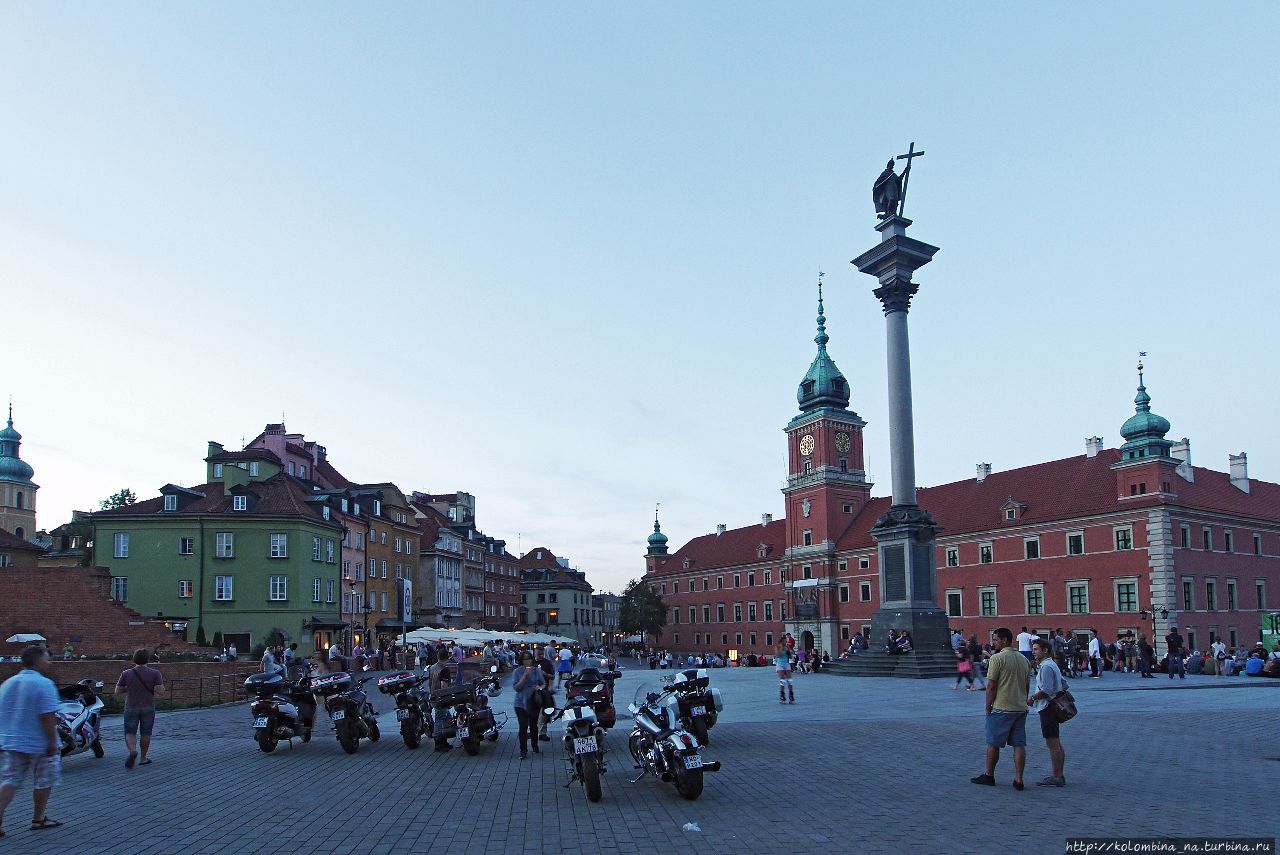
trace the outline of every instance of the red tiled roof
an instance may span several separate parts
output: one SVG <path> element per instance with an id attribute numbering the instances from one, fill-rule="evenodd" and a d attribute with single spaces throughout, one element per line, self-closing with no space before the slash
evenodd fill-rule
<path id="1" fill-rule="evenodd" d="M 0 549 L 4 549 L 11 550 L 15 549 L 39 552 L 44 552 L 43 548 L 3 529 L 0 529 Z"/>
<path id="2" fill-rule="evenodd" d="M 281 462 L 278 456 L 269 450 L 262 448 L 251 448 L 240 451 L 224 451 L 206 458 L 206 462 L 220 463 L 259 460 L 265 460 L 280 466 Z"/>
<path id="3" fill-rule="evenodd" d="M 563 569 L 552 551 L 544 547 L 535 547 L 527 552 L 517 562 L 517 566 L 521 569 Z M 542 557 L 537 557 L 540 552 Z"/>
<path id="4" fill-rule="evenodd" d="M 665 559 L 659 559 L 658 572 L 685 571 L 685 559 L 691 560 L 687 572 L 753 563 L 763 560 L 777 560 L 786 550 L 786 520 L 780 519 L 768 523 L 727 530 L 723 533 L 704 535 L 693 539 Z M 764 559 L 758 557 L 761 544 L 766 546 L 767 551 Z"/>
<path id="5" fill-rule="evenodd" d="M 316 480 L 329 485 L 334 488 L 344 488 L 356 486 L 355 484 L 342 475 L 327 459 L 322 459 L 314 466 Z"/>
<path id="6" fill-rule="evenodd" d="M 232 512 L 231 496 L 222 482 L 214 482 L 192 488 L 205 494 L 204 497 L 187 502 L 180 510 L 168 512 L 163 511 L 163 497 L 144 500 L 128 506 L 96 513 L 94 517 L 137 516 L 155 515 L 184 516 L 200 514 L 234 514 L 281 516 L 302 516 L 323 523 L 319 508 L 308 504 L 306 500 L 312 494 L 298 480 L 279 472 L 270 479 L 246 484 L 236 492 L 248 492 L 257 496 L 257 502 L 249 512 Z M 327 523 L 336 526 L 336 522 Z"/>
<path id="7" fill-rule="evenodd" d="M 946 535 L 1022 527 L 1130 509 L 1165 505 L 1280 521 L 1280 485 L 1251 479 L 1248 495 L 1232 484 L 1228 474 L 1194 466 L 1194 484 L 1173 475 L 1174 499 L 1165 499 L 1156 493 L 1119 500 L 1116 473 L 1110 467 L 1122 458 L 1118 449 L 1106 449 L 1093 458 L 1082 455 L 989 474 L 981 483 L 974 478 L 918 490 L 918 504 L 931 513 Z M 657 574 L 751 564 L 760 560 L 756 552 L 761 542 L 773 547 L 765 558 L 778 559 L 786 549 L 785 520 L 776 520 L 767 526 L 754 525 L 694 538 L 658 563 Z M 875 546 L 869 530 L 892 504 L 889 497 L 876 497 L 863 506 L 836 540 L 839 552 Z M 1006 521 L 999 509 L 1011 498 L 1022 507 L 1017 520 Z M 693 559 L 690 567 L 685 571 L 684 559 Z"/>

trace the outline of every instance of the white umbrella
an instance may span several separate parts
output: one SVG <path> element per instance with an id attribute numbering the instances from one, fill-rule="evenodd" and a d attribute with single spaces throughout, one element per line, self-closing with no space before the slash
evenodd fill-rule
<path id="1" fill-rule="evenodd" d="M 36 633 L 20 633 L 12 636 L 5 640 L 9 643 L 19 643 L 44 642 L 48 640 L 41 635 Z"/>

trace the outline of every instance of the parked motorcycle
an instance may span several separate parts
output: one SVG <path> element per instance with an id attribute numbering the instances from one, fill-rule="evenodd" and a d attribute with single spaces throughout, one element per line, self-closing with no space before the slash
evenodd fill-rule
<path id="1" fill-rule="evenodd" d="M 564 709 L 549 707 L 543 711 L 549 722 L 563 717 L 566 723 L 563 744 L 570 771 L 569 786 L 576 780 L 583 784 L 589 802 L 599 802 L 602 797 L 600 777 L 606 772 L 605 759 L 605 729 L 596 712 L 596 705 L 603 703 L 613 704 L 608 696 L 611 692 L 609 685 L 601 681 L 570 699 Z"/>
<path id="2" fill-rule="evenodd" d="M 308 666 L 297 680 L 289 680 L 281 673 L 258 673 L 250 675 L 243 684 L 247 692 L 257 698 L 252 704 L 254 737 L 262 752 L 271 753 L 282 739 L 290 741 L 296 737 L 306 743 L 311 740 L 317 703 L 312 687 L 312 679 Z"/>
<path id="3" fill-rule="evenodd" d="M 614 682 L 623 676 L 620 671 L 612 670 L 601 671 L 593 667 L 586 667 L 565 682 L 566 700 L 570 701 L 583 696 L 590 697 L 597 719 L 604 728 L 612 728 L 616 723 L 616 708 L 614 702 Z M 602 692 L 595 692 L 596 687 L 604 687 Z"/>
<path id="4" fill-rule="evenodd" d="M 425 676 L 407 671 L 382 677 L 377 682 L 379 691 L 394 696 L 396 717 L 404 743 L 410 749 L 418 748 L 423 738 L 432 736 L 433 724 Z"/>
<path id="5" fill-rule="evenodd" d="M 355 680 L 346 671 L 314 676 L 311 681 L 311 689 L 324 698 L 325 708 L 333 723 L 337 739 L 345 753 L 354 754 L 358 750 L 360 740 L 366 738 L 375 743 L 380 737 L 376 711 L 368 699 L 363 687 L 373 676 Z"/>
<path id="6" fill-rule="evenodd" d="M 442 726 L 433 734 L 437 745 L 446 744 L 450 738 L 457 737 L 466 753 L 471 756 L 478 754 L 481 740 L 496 741 L 500 730 L 507 720 L 506 714 L 502 712 L 500 721 L 489 706 L 489 694 L 498 684 L 496 666 L 491 666 L 490 673 L 476 680 L 460 684 L 446 686 L 431 692 L 428 697 L 433 709 L 444 708 L 449 711 Z"/>
<path id="7" fill-rule="evenodd" d="M 719 772 L 721 767 L 720 761 L 704 761 L 697 738 L 681 727 L 676 711 L 676 705 L 666 703 L 666 697 L 673 692 L 672 687 L 658 688 L 653 683 L 638 688 L 635 699 L 628 709 L 634 717 L 633 728 L 629 738 L 628 748 L 642 774 L 631 782 L 637 782 L 651 771 L 665 782 L 672 782 L 681 796 L 692 801 L 702 793 L 704 782 L 704 772 Z"/>
<path id="8" fill-rule="evenodd" d="M 101 716 L 104 704 L 99 695 L 104 683 L 86 677 L 77 683 L 58 688 L 60 704 L 57 714 L 56 728 L 62 757 L 70 756 L 90 749 L 96 758 L 102 758 L 105 752 L 100 740 L 101 732 Z"/>
<path id="9" fill-rule="evenodd" d="M 663 678 L 671 690 L 664 698 L 665 703 L 674 707 L 682 727 L 691 732 L 702 746 L 710 746 L 709 731 L 715 724 L 719 714 L 723 709 L 723 700 L 719 689 L 709 688 L 709 675 L 707 669 L 686 669 Z"/>

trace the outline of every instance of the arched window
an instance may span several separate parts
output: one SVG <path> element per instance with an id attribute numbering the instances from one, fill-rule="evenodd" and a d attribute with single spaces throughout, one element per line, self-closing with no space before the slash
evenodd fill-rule
<path id="1" fill-rule="evenodd" d="M 19 538 L 25 538 L 24 529 L 23 527 L 16 527 L 14 534 Z"/>
<path id="2" fill-rule="evenodd" d="M 24 507 L 24 495 L 23 491 L 18 490 L 16 493 L 15 507 L 21 509 Z"/>

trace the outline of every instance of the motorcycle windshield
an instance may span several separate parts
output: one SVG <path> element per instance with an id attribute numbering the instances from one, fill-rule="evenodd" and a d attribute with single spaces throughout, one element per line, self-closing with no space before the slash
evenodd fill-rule
<path id="1" fill-rule="evenodd" d="M 634 692 L 632 703 L 635 707 L 639 708 L 651 703 L 661 704 L 661 699 L 670 686 L 656 680 L 648 680 L 639 685 Z"/>

